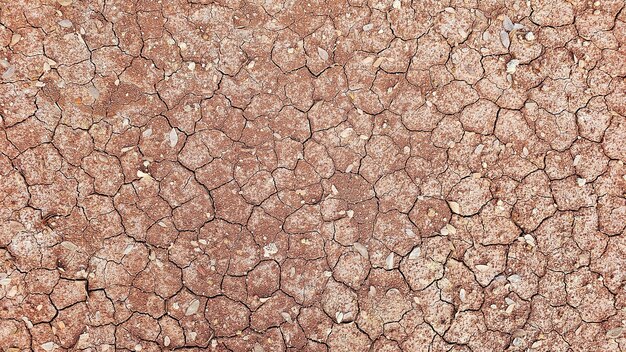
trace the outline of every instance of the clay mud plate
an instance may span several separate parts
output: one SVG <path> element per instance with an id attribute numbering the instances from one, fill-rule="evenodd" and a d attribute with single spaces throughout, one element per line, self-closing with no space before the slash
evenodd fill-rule
<path id="1" fill-rule="evenodd" d="M 484 352 L 502 351 L 555 352 L 626 351 L 626 5 L 624 0 L 446 0 L 286 0 L 0 0 L 0 351 L 137 351 Z"/>

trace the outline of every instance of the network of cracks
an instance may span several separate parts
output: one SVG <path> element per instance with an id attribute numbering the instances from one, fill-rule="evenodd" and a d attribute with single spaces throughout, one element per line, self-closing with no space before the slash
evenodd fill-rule
<path id="1" fill-rule="evenodd" d="M 4 351 L 349 351 L 534 351 L 626 351 L 626 5 L 623 0 L 449 0 L 249 1 L 239 0 L 0 0 L 0 349 Z"/>

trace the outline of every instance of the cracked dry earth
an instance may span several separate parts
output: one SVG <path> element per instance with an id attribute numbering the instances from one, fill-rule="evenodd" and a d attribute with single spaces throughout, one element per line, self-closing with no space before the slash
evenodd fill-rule
<path id="1" fill-rule="evenodd" d="M 0 349 L 6 351 L 435 351 L 626 351 L 626 6 L 623 0 L 438 1 L 374 0 L 327 1 L 161 0 L 1 0 L 0 5 Z"/>

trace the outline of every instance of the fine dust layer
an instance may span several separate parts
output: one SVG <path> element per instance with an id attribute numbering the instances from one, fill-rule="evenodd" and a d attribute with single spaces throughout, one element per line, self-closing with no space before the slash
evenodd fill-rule
<path id="1" fill-rule="evenodd" d="M 555 352 L 626 351 L 626 5 L 624 0 L 419 0 L 261 0 L 0 0 L 0 351 L 309 351 L 313 352 L 410 351 L 538 351 Z"/>

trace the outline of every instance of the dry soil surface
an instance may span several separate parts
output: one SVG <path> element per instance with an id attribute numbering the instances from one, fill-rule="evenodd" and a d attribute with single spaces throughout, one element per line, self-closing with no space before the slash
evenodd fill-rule
<path id="1" fill-rule="evenodd" d="M 626 12 L 624 0 L 446 0 L 284 0 L 0 0 L 0 348 L 4 351 L 382 351 L 626 351 Z"/>

